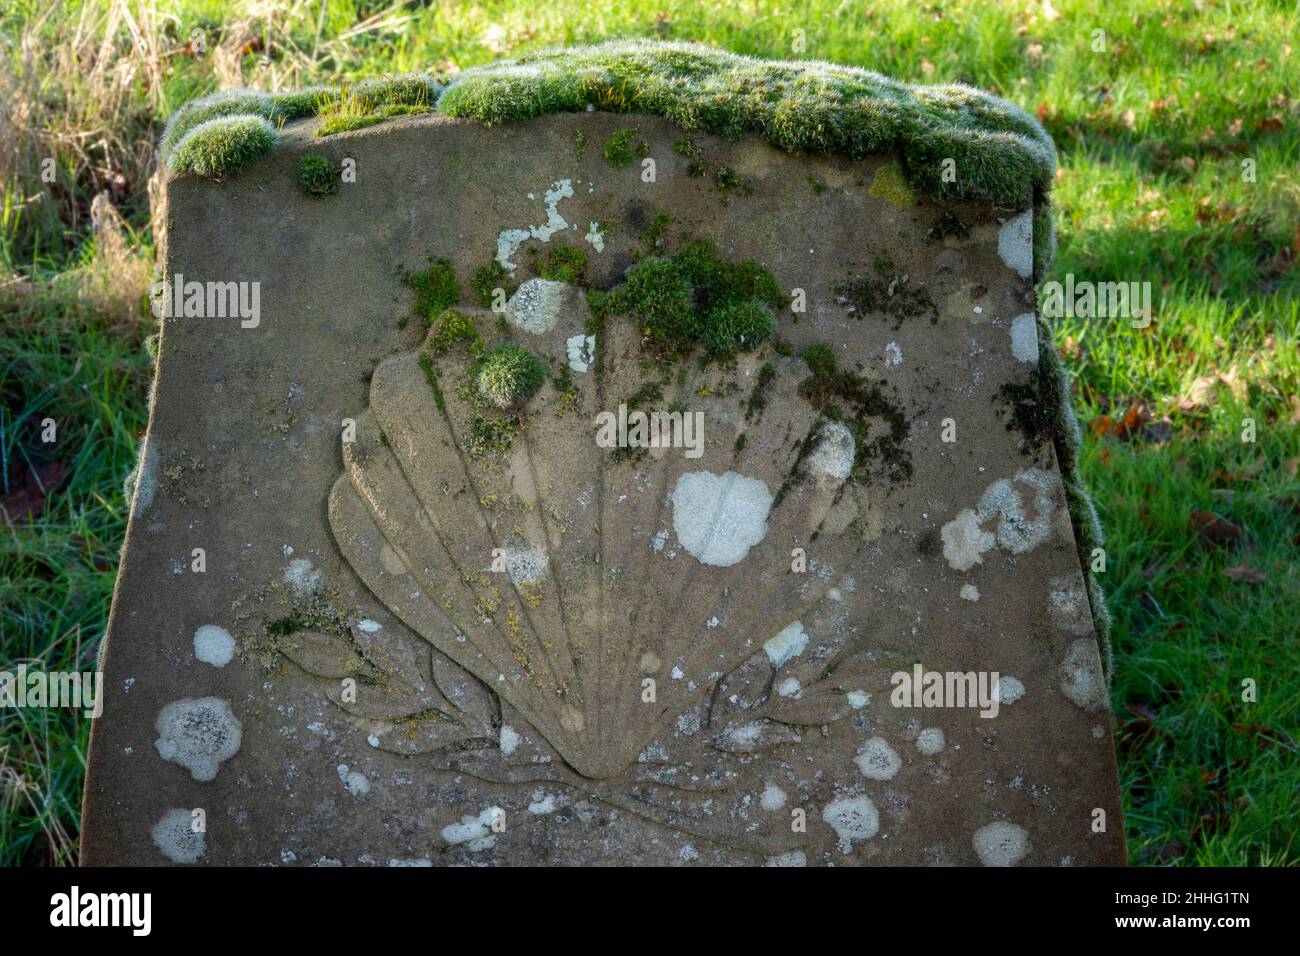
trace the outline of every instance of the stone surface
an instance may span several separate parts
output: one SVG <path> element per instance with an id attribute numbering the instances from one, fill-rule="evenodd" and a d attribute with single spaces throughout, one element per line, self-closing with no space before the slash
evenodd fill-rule
<path id="1" fill-rule="evenodd" d="M 273 153 L 220 184 L 185 176 L 170 180 L 166 272 L 189 280 L 260 282 L 260 322 L 244 328 L 238 318 L 167 318 L 163 328 L 153 406 L 105 651 L 105 714 L 94 723 L 83 825 L 85 863 L 302 864 L 1090 864 L 1123 862 L 1123 826 L 1097 642 L 1053 446 L 1025 443 L 1002 396 L 1034 371 L 1031 217 L 1023 210 L 940 205 L 874 187 L 894 160 L 791 156 L 757 140 L 692 136 L 707 164 L 733 169 L 743 188 L 721 190 L 672 148 L 685 135 L 666 120 L 591 112 L 492 128 L 431 116 L 316 141 L 312 121 L 288 125 Z M 627 316 L 593 323 L 580 291 L 536 283 L 499 318 L 478 306 L 469 277 L 501 254 L 516 287 L 557 242 L 587 250 L 586 284 L 608 290 L 644 252 L 657 212 L 671 216 L 661 253 L 694 236 L 714 241 L 726 260 L 756 259 L 808 308 L 779 316 L 778 339 L 729 363 L 652 362 Z M 446 257 L 464 289 L 461 306 L 488 344 L 509 338 L 546 358 L 552 377 L 527 404 L 508 450 L 468 454 L 476 407 L 461 382 L 469 360 L 456 348 L 421 363 L 422 329 L 401 274 Z M 704 413 L 702 454 L 658 448 L 630 456 L 596 446 L 594 418 L 659 382 L 651 407 Z M 858 431 L 824 419 L 804 350 L 821 344 L 876 397 Z M 895 707 L 895 674 L 971 672 L 998 702 L 996 717 L 972 707 Z M 326 200 L 307 199 L 293 185 L 304 152 L 355 161 L 357 178 Z M 841 285 L 855 275 L 875 279 L 878 256 L 892 261 L 883 299 L 921 302 L 916 315 L 853 311 Z M 656 182 L 604 161 L 601 145 L 630 125 L 656 162 Z M 202 808 L 207 832 L 187 837 L 184 822 Z"/>

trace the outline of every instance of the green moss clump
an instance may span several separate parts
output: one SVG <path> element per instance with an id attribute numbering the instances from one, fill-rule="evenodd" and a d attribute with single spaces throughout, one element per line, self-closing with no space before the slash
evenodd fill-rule
<path id="1" fill-rule="evenodd" d="M 868 314 L 882 314 L 894 320 L 894 329 L 899 328 L 905 319 L 929 315 L 932 325 L 938 322 L 938 309 L 925 287 L 908 284 L 908 277 L 902 275 L 887 255 L 876 255 L 874 262 L 874 276 L 857 275 L 838 284 L 834 290 L 842 303 L 850 305 L 859 320 Z"/>
<path id="2" fill-rule="evenodd" d="M 643 238 L 647 253 L 653 253 L 664 242 L 668 228 L 672 222 L 672 218 L 668 213 L 661 210 L 655 213 L 643 234 Z"/>
<path id="3" fill-rule="evenodd" d="M 351 88 L 345 87 L 319 95 L 314 105 L 314 114 L 323 120 L 315 134 L 321 137 L 367 127 L 397 116 L 414 115 L 430 112 L 441 90 L 440 84 L 432 77 L 409 74 L 404 76 L 364 81 Z"/>
<path id="4" fill-rule="evenodd" d="M 831 349 L 827 346 L 818 344 L 809 347 L 801 354 L 815 378 L 826 379 L 835 374 L 837 367 L 837 361 Z"/>
<path id="5" fill-rule="evenodd" d="M 552 247 L 538 267 L 539 274 L 543 279 L 581 285 L 588 260 L 587 253 L 583 249 L 561 243 Z"/>
<path id="6" fill-rule="evenodd" d="M 430 258 L 430 267 L 417 273 L 406 273 L 405 280 L 415 293 L 416 297 L 412 312 L 416 316 L 424 319 L 426 326 L 435 318 L 458 302 L 460 298 L 460 288 L 451 261 L 445 258 L 435 261 Z"/>
<path id="7" fill-rule="evenodd" d="M 193 127 L 178 142 L 171 154 L 170 165 L 175 172 L 188 172 L 214 179 L 219 179 L 242 168 L 271 149 L 277 140 L 276 131 L 267 120 L 257 116 L 237 115 L 210 119 Z"/>
<path id="8" fill-rule="evenodd" d="M 635 157 L 648 155 L 648 146 L 643 142 L 634 148 L 633 143 L 637 132 L 635 128 L 628 127 L 617 130 L 609 139 L 604 148 L 604 157 L 612 165 L 616 167 L 624 167 L 632 163 Z"/>
<path id="9" fill-rule="evenodd" d="M 508 282 L 509 274 L 499 261 L 494 260 L 475 271 L 471 278 L 471 286 L 483 308 L 491 310 L 496 289 L 502 289 L 507 299 L 513 294 L 515 287 Z"/>
<path id="10" fill-rule="evenodd" d="M 776 312 L 784 303 L 784 297 L 771 272 L 751 261 L 723 262 L 712 242 L 696 240 L 669 256 L 647 257 L 628 269 L 625 282 L 611 289 L 608 294 L 588 301 L 604 315 L 628 315 L 634 319 L 647 345 L 660 353 L 684 355 L 701 344 L 709 358 L 728 359 L 738 352 L 753 351 L 772 336 L 776 328 Z"/>
<path id="11" fill-rule="evenodd" d="M 599 303 L 602 314 L 628 314 L 633 318 L 643 336 L 649 341 L 673 350 L 688 350 L 698 334 L 698 322 L 693 303 L 693 286 L 676 263 L 668 258 L 645 258 L 627 271 L 625 282 L 613 288 Z"/>
<path id="12" fill-rule="evenodd" d="M 540 389 L 547 376 L 546 364 L 530 350 L 512 343 L 503 343 L 486 350 L 476 364 L 473 374 L 479 397 L 502 409 L 513 409 L 521 406 Z"/>
<path id="13" fill-rule="evenodd" d="M 754 350 L 774 334 L 776 327 L 776 317 L 770 306 L 756 298 L 726 304 L 716 309 L 702 331 L 702 339 L 711 354 L 724 356 Z"/>
<path id="14" fill-rule="evenodd" d="M 320 198 L 337 193 L 339 187 L 340 177 L 339 171 L 329 159 L 315 154 L 307 154 L 302 157 L 298 166 L 297 181 L 303 192 L 309 196 Z"/>

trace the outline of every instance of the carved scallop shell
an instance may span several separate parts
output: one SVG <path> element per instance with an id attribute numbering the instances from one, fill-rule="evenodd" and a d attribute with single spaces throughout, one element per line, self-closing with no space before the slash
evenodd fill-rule
<path id="1" fill-rule="evenodd" d="M 489 313 L 472 317 L 485 341 L 506 336 L 547 359 L 553 374 L 517 419 L 477 404 L 469 378 L 471 359 L 460 346 L 439 355 L 420 348 L 381 361 L 371 381 L 369 410 L 357 419 L 355 441 L 343 445 L 344 470 L 329 496 L 329 518 L 338 547 L 364 584 L 396 617 L 523 714 L 577 772 L 593 779 L 619 776 L 680 716 L 705 704 L 722 677 L 767 647 L 775 669 L 800 650 L 787 631 L 853 582 L 831 569 L 860 563 L 867 498 L 853 479 L 854 430 L 823 417 L 805 385 L 811 373 L 803 359 L 762 351 L 741 356 L 731 368 L 688 361 L 668 368 L 648 364 L 633 323 L 613 320 L 592 337 L 582 296 L 573 295 L 547 320 L 514 315 L 506 333 Z M 598 446 L 596 416 L 640 395 L 644 408 L 704 414 L 704 443 L 698 458 L 680 448 L 652 448 L 636 454 Z M 508 448 L 486 449 L 472 438 L 476 418 L 516 430 Z M 792 571 L 792 549 L 806 548 L 816 535 L 818 560 L 804 574 Z M 713 728 L 730 751 L 753 748 L 744 728 Z M 868 421 L 868 437 L 888 425 Z"/>

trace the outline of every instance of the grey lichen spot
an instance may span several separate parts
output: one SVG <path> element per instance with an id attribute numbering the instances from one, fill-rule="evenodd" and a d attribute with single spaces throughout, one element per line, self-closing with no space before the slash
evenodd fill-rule
<path id="1" fill-rule="evenodd" d="M 768 857 L 765 862 L 765 867 L 806 867 L 807 863 L 807 859 L 806 854 L 802 851 L 796 850 Z"/>
<path id="2" fill-rule="evenodd" d="M 182 699 L 166 705 L 159 714 L 155 724 L 159 737 L 154 744 L 163 760 L 175 763 L 189 770 L 195 781 L 211 781 L 216 777 L 219 765 L 239 750 L 243 728 L 226 701 L 214 696 L 196 699 Z"/>
<path id="3" fill-rule="evenodd" d="M 124 482 L 124 497 L 131 502 L 132 515 L 141 515 L 150 508 L 157 490 L 158 457 L 154 442 L 146 437 L 139 454 L 135 468 L 130 472 Z"/>
<path id="4" fill-rule="evenodd" d="M 855 458 L 856 449 L 853 434 L 849 428 L 838 422 L 828 422 L 822 426 L 818 443 L 807 459 L 807 465 L 813 472 L 837 481 L 843 481 L 851 472 Z"/>
<path id="5" fill-rule="evenodd" d="M 736 565 L 764 538 L 768 529 L 767 520 L 774 498 L 763 481 L 729 471 L 720 476 L 706 471 L 681 474 L 671 496 L 674 529 L 683 548 L 703 564 L 724 567 Z"/>
<path id="6" fill-rule="evenodd" d="M 774 668 L 779 668 L 794 657 L 799 655 L 807 646 L 809 638 L 801 621 L 796 620 L 784 628 L 762 646 Z"/>
<path id="7" fill-rule="evenodd" d="M 998 237 L 998 252 L 1004 263 L 1023 278 L 1029 277 L 1033 269 L 1033 210 L 1027 210 L 1006 222 L 1000 230 Z"/>
<path id="8" fill-rule="evenodd" d="M 1082 638 L 1073 642 L 1066 657 L 1059 667 L 1060 691 L 1079 707 L 1088 711 L 1102 710 L 1108 702 L 1101 671 L 1100 660 L 1095 641 L 1089 638 Z"/>
<path id="9" fill-rule="evenodd" d="M 564 313 L 570 287 L 566 283 L 538 278 L 524 281 L 506 305 L 505 318 L 513 325 L 532 334 L 543 334 L 553 329 Z"/>
<path id="10" fill-rule="evenodd" d="M 191 864 L 196 862 L 206 853 L 204 832 L 194 832 L 194 816 L 189 809 L 171 808 L 155 823 L 150 832 L 154 844 L 167 859 L 175 863 Z"/>
<path id="11" fill-rule="evenodd" d="M 1020 362 L 1037 363 L 1039 358 L 1037 324 L 1035 317 L 1032 313 L 1023 313 L 1015 317 L 1012 321 L 1010 332 L 1012 354 Z"/>
<path id="12" fill-rule="evenodd" d="M 586 373 L 595 359 L 596 340 L 594 335 L 585 335 L 580 333 L 570 337 L 566 341 L 566 352 L 569 368 L 573 371 L 579 373 Z"/>
<path id="13" fill-rule="evenodd" d="M 1046 542 L 1052 534 L 1054 512 L 1052 496 L 1055 483 L 1052 475 L 1040 469 L 1032 468 L 1018 473 L 1014 478 L 997 480 L 986 489 L 975 509 L 964 509 L 941 529 L 945 560 L 956 570 L 965 571 L 982 561 L 982 555 L 996 545 L 1014 554 L 1025 553 Z"/>
<path id="14" fill-rule="evenodd" d="M 1054 577 L 1049 581 L 1048 600 L 1048 611 L 1053 624 L 1060 629 L 1077 636 L 1088 634 L 1092 630 L 1090 604 L 1081 575 L 1074 573 Z"/>
<path id="15" fill-rule="evenodd" d="M 835 799 L 825 807 L 822 814 L 822 820 L 834 830 L 838 838 L 838 848 L 846 855 L 851 852 L 853 843 L 867 840 L 875 836 L 879 830 L 879 815 L 873 802 L 867 797 Z"/>
<path id="16" fill-rule="evenodd" d="M 507 572 L 516 587 L 540 583 L 545 577 L 547 566 L 547 556 L 544 550 L 533 546 L 524 539 L 513 539 L 505 544 L 504 557 Z"/>
<path id="17" fill-rule="evenodd" d="M 945 744 L 945 736 L 940 728 L 930 727 L 922 730 L 916 740 L 916 747 L 920 753 L 930 756 L 937 755 L 943 751 Z"/>
<path id="18" fill-rule="evenodd" d="M 1023 683 L 1012 675 L 1001 675 L 994 690 L 994 698 L 1001 704 L 1011 704 L 1023 698 L 1026 692 Z"/>
<path id="19" fill-rule="evenodd" d="M 996 821 L 985 826 L 976 831 L 973 836 L 973 844 L 975 851 L 983 865 L 991 867 L 1006 867 L 1013 866 L 1025 857 L 1033 848 L 1026 831 L 1022 826 L 1002 821 Z"/>
<path id="20" fill-rule="evenodd" d="M 1051 534 L 1053 513 L 1052 496 L 1054 478 L 1042 469 L 1033 468 L 1021 472 L 1012 479 L 997 481 L 986 490 L 976 510 L 981 523 L 996 520 L 997 543 L 1000 547 L 1013 553 L 1022 554 L 1046 542 Z"/>
<path id="21" fill-rule="evenodd" d="M 902 765 L 902 760 L 893 748 L 881 737 L 875 737 L 867 741 L 854 760 L 864 777 L 874 780 L 889 780 L 895 777 Z"/>

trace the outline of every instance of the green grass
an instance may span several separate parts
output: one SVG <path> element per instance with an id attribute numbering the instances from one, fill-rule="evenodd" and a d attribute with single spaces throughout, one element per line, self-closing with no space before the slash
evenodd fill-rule
<path id="1" fill-rule="evenodd" d="M 869 69 L 905 83 L 967 83 L 1009 100 L 1042 123 L 1060 151 L 1052 190 L 1060 250 L 1048 279 L 1151 281 L 1157 297 L 1153 325 L 1141 331 L 1122 321 L 1061 319 L 1056 328 L 1085 432 L 1080 462 L 1106 529 L 1107 570 L 1100 575 L 1115 622 L 1113 706 L 1131 857 L 1138 864 L 1300 864 L 1294 799 L 1300 780 L 1297 734 L 1300 676 L 1296 479 L 1300 330 L 1300 127 L 1295 90 L 1300 14 L 1292 3 L 1053 0 L 1055 18 L 1038 2 L 879 3 L 596 0 L 580 7 L 547 0 L 397 7 L 358 29 L 381 6 L 373 3 L 267 4 L 233 19 L 215 0 L 175 0 L 163 16 L 147 3 L 133 14 L 141 39 L 122 24 L 104 38 L 112 0 L 92 0 L 81 31 L 82 4 L 69 2 L 37 24 L 36 0 L 17 0 L 0 13 L 5 44 L 30 41 L 0 66 L 0 95 L 33 111 L 0 163 L 0 306 L 4 409 L 0 422 L 10 483 L 46 458 L 71 466 L 40 520 L 0 528 L 0 668 L 31 658 L 50 668 L 89 668 L 102 632 L 126 515 L 120 489 L 144 423 L 149 362 L 140 343 L 150 321 L 137 301 L 135 321 L 107 317 L 102 295 L 65 281 L 104 254 L 90 234 L 89 197 L 106 188 L 126 220 L 130 256 L 147 261 L 152 251 L 147 183 L 163 121 L 183 103 L 217 89 L 234 64 L 244 86 L 278 91 L 254 112 L 271 122 L 315 112 L 314 96 L 347 85 L 388 104 L 420 102 L 407 72 L 435 70 L 440 80 L 419 80 L 432 92 L 461 69 L 559 44 L 633 37 L 703 41 L 735 52 L 777 59 L 816 58 Z M 0 714 L 0 863 L 72 862 L 84 754 L 85 721 L 61 712 L 4 712 Z M 1212 512 L 1242 529 L 1235 546 L 1206 545 L 1190 526 L 1192 512 Z M 1237 372 L 1209 407 L 1179 407 L 1197 380 L 1231 372 Z M 480 85 L 463 89 L 462 107 L 500 105 L 502 93 Z M 1136 405 L 1154 420 L 1132 431 L 1107 427 Z M 60 421 L 60 443 L 42 447 L 36 425 L 47 415 Z M 208 55 L 183 52 L 193 30 L 205 31 Z M 1241 681 L 1258 681 L 1257 703 L 1241 702 Z M 1256 443 L 1239 440 L 1244 417 L 1257 421 Z M 55 158 L 53 184 L 39 176 L 48 157 Z M 1245 566 L 1258 583 L 1223 573 Z M 484 431 L 485 449 L 509 441 Z"/>

